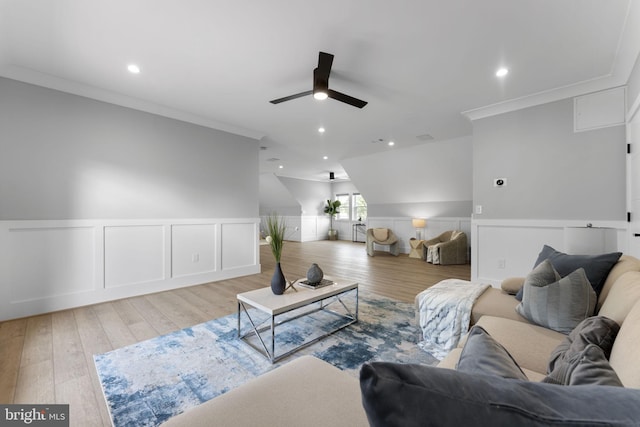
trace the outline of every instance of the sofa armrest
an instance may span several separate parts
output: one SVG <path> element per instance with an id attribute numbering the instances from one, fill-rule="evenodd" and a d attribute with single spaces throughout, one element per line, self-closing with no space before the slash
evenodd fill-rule
<path id="1" fill-rule="evenodd" d="M 425 248 L 431 245 L 434 245 L 442 242 L 441 241 L 439 238 L 432 238 L 434 239 L 425 240 L 423 244 Z"/>
<path id="2" fill-rule="evenodd" d="M 471 319 L 471 325 L 476 324 L 482 317 L 487 315 L 504 318 L 526 323 L 530 323 L 527 319 L 523 317 L 516 311 L 516 306 L 520 303 L 515 297 L 499 289 L 491 287 L 478 297 L 472 308 Z"/>
<path id="3" fill-rule="evenodd" d="M 193 427 L 207 427 L 212 425 L 231 426 L 307 426 L 369 426 L 367 418 L 361 403 L 361 396 L 358 379 L 323 361 L 311 356 L 303 356 L 249 381 L 243 385 L 168 420 L 162 427 L 188 426 Z"/>
<path id="4" fill-rule="evenodd" d="M 513 295 L 517 294 L 519 290 L 523 287 L 525 281 L 525 277 L 510 277 L 503 280 L 501 284 L 501 289 L 508 294 Z"/>

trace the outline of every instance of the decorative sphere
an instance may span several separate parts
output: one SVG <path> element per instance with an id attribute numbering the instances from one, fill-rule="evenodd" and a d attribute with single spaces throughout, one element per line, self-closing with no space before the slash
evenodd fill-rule
<path id="1" fill-rule="evenodd" d="M 313 263 L 307 272 L 307 280 L 311 283 L 318 283 L 322 281 L 323 277 L 323 272 L 320 268 L 316 263 Z"/>
<path id="2" fill-rule="evenodd" d="M 270 244 L 273 240 L 271 236 L 268 236 L 265 238 L 266 242 Z"/>

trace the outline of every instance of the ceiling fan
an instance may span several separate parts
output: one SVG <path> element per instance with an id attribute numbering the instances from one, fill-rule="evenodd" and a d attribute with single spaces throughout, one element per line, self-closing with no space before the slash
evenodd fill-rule
<path id="1" fill-rule="evenodd" d="M 321 100 L 331 98 L 348 104 L 358 108 L 362 108 L 367 105 L 367 102 L 328 88 L 328 82 L 334 55 L 323 52 L 319 52 L 318 67 L 313 70 L 313 89 L 311 90 L 269 101 L 273 104 L 276 104 L 313 94 L 314 98 Z"/>

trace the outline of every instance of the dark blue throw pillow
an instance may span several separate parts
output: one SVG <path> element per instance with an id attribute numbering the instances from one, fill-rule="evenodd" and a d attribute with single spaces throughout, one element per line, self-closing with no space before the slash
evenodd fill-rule
<path id="1" fill-rule="evenodd" d="M 544 260 L 548 259 L 562 278 L 580 268 L 584 269 L 587 277 L 598 297 L 610 271 L 620 258 L 622 254 L 621 252 L 616 252 L 598 255 L 571 255 L 560 252 L 545 244 L 534 265 L 534 268 Z M 522 301 L 523 289 L 521 288 L 516 295 L 517 300 Z"/>
<path id="2" fill-rule="evenodd" d="M 600 385 L 563 386 L 461 372 L 454 370 L 421 365 L 384 362 L 372 362 L 363 364 L 360 373 L 360 383 L 363 405 L 370 425 L 375 427 L 470 426 L 516 426 L 521 427 L 558 425 L 585 426 L 638 426 L 640 418 L 640 390 Z"/>

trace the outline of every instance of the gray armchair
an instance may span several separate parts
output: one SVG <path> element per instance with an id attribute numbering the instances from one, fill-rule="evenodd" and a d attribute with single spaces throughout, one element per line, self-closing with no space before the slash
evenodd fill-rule
<path id="1" fill-rule="evenodd" d="M 392 255 L 397 256 L 399 255 L 399 247 L 398 240 L 394 233 L 389 228 L 371 228 L 367 230 L 366 239 L 366 244 L 367 254 L 370 256 L 374 256 L 374 244 L 385 245 L 389 245 L 389 251 Z"/>
<path id="2" fill-rule="evenodd" d="M 442 233 L 435 238 L 425 241 L 423 247 L 423 253 L 426 261 L 435 264 L 447 265 L 454 264 L 467 264 L 467 235 L 461 231 L 453 230 Z"/>

